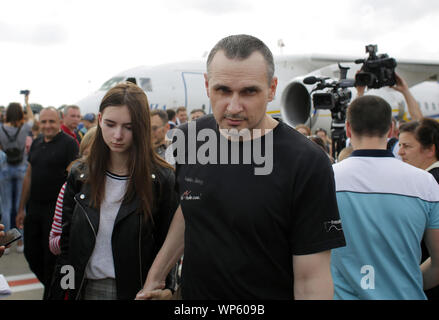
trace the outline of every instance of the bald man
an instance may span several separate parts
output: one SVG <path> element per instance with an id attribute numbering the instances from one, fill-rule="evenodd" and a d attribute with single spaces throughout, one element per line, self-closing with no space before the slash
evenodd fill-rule
<path id="1" fill-rule="evenodd" d="M 17 228 L 24 228 L 24 253 L 31 269 L 45 288 L 43 298 L 48 299 L 48 290 L 55 262 L 55 257 L 49 250 L 48 242 L 51 225 L 58 194 L 67 176 L 66 169 L 71 162 L 77 158 L 79 150 L 77 142 L 71 137 L 60 130 L 61 123 L 58 111 L 52 107 L 43 109 L 40 113 L 40 127 L 42 135 L 33 142 L 28 157 L 28 167 L 24 180 L 19 209 L 16 219 Z"/>

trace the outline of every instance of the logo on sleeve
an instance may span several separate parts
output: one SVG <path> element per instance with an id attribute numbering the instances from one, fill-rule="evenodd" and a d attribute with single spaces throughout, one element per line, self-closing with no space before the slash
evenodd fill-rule
<path id="1" fill-rule="evenodd" d="M 333 220 L 324 222 L 324 225 L 326 232 L 337 231 L 341 231 L 342 229 L 341 219 L 337 220 Z"/>

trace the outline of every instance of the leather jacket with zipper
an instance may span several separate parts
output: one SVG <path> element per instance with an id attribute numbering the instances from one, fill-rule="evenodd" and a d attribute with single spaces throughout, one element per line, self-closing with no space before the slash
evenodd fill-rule
<path id="1" fill-rule="evenodd" d="M 175 174 L 171 169 L 162 167 L 155 170 L 152 176 L 154 201 L 152 210 L 153 222 L 145 220 L 144 215 L 137 212 L 139 202 L 137 198 L 132 201 L 123 200 L 115 221 L 111 240 L 115 272 L 117 296 L 118 299 L 134 299 L 136 295 L 143 287 L 149 269 L 165 239 L 174 213 L 178 205 L 178 198 L 174 187 L 175 181 Z M 90 186 L 85 182 L 87 177 L 87 169 L 84 163 L 79 162 L 77 165 L 73 166 L 68 178 L 63 201 L 62 232 L 60 243 L 61 249 L 61 254 L 58 261 L 59 266 L 68 265 L 72 266 L 74 271 L 74 289 L 70 289 L 68 293 L 68 299 L 79 299 L 84 288 L 86 267 L 94 250 L 96 238 L 99 226 L 99 210 L 91 206 L 90 191 Z M 176 284 L 175 269 L 166 278 L 166 287 L 174 290 Z"/>

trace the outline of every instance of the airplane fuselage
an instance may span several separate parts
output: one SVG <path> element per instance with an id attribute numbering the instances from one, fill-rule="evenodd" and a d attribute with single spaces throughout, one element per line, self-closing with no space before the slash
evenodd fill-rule
<path id="1" fill-rule="evenodd" d="M 150 109 L 165 109 L 183 106 L 187 108 L 189 114 L 192 109 L 202 109 L 207 113 L 212 113 L 212 108 L 206 93 L 204 74 L 206 70 L 205 62 L 200 60 L 162 65 L 154 67 L 138 67 L 119 73 L 109 80 L 97 91 L 77 102 L 83 114 L 91 112 L 96 114 L 99 110 L 99 103 L 107 91 L 118 82 L 129 80 L 134 82 L 144 90 L 148 98 Z M 275 74 L 278 78 L 278 85 L 275 99 L 267 107 L 267 113 L 275 117 L 285 117 L 282 113 L 282 94 L 287 86 L 295 79 L 303 79 L 305 75 L 328 76 L 337 80 L 339 76 L 338 64 L 330 63 L 322 58 L 309 56 L 282 56 L 275 59 Z M 428 81 L 416 85 L 411 88 L 413 94 L 420 105 L 423 115 L 439 119 L 439 86 L 437 82 Z M 376 90 L 371 90 L 366 94 L 376 94 L 386 99 L 392 107 L 394 116 L 398 118 L 407 117 L 405 101 L 401 94 L 390 88 L 384 88 Z M 312 110 L 306 124 L 313 128 L 325 128 L 329 133 L 331 125 L 331 112 L 327 110 Z M 342 65 L 350 67 L 347 78 L 354 78 L 356 72 L 362 66 L 346 62 Z M 353 100 L 356 96 L 356 89 L 351 87 Z M 298 123 L 290 123 L 286 122 L 293 126 Z"/>

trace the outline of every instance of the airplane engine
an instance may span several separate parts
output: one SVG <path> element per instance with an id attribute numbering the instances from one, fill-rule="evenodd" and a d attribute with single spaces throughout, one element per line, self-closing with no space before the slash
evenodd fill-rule
<path id="1" fill-rule="evenodd" d="M 299 124 L 309 124 L 314 122 L 313 120 L 317 117 L 317 113 L 312 106 L 312 102 L 310 92 L 312 89 L 313 85 L 305 85 L 302 80 L 307 76 L 302 76 L 293 79 L 288 83 L 283 91 L 281 99 L 281 113 L 283 121 L 293 127 Z"/>

